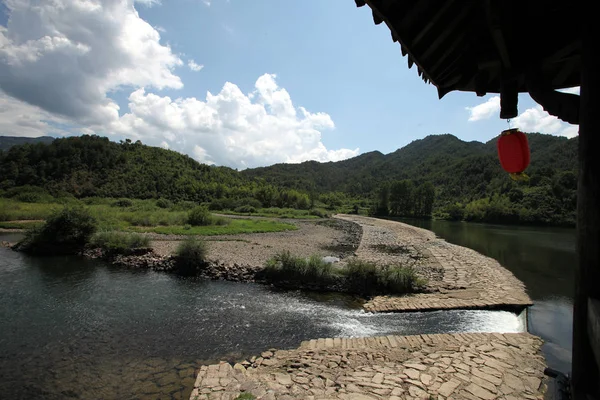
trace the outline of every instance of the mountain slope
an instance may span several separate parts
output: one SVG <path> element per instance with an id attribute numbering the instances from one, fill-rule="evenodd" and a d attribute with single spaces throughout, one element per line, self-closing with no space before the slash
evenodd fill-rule
<path id="1" fill-rule="evenodd" d="M 37 138 L 26 137 L 4 136 L 0 136 L 0 151 L 6 151 L 12 147 L 18 145 L 30 143 L 39 143 L 50 144 L 55 138 L 49 136 L 35 137 Z"/>

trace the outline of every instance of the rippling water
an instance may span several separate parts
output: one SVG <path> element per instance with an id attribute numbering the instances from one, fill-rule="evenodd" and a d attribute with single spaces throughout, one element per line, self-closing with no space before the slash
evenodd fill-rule
<path id="1" fill-rule="evenodd" d="M 0 397 L 13 399 L 112 398 L 144 398 L 187 399 L 192 388 L 194 371 L 200 364 L 221 359 L 236 360 L 269 348 L 295 348 L 304 340 L 321 337 L 453 332 L 517 332 L 526 330 L 526 318 L 508 312 L 490 311 L 455 311 L 397 314 L 369 314 L 359 309 L 354 298 L 340 295 L 323 295 L 276 291 L 261 285 L 226 282 L 208 282 L 148 271 L 133 271 L 115 268 L 104 263 L 75 257 L 32 258 L 0 248 Z"/>

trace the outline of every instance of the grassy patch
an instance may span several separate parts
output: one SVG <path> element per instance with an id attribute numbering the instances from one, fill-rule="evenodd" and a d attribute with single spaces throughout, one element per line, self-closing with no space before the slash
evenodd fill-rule
<path id="1" fill-rule="evenodd" d="M 229 210 L 217 211 L 222 214 L 249 216 L 258 216 L 274 218 L 297 219 L 320 219 L 322 214 L 321 212 L 313 213 L 308 210 L 300 210 L 289 208 L 279 208 L 275 207 L 267 208 L 260 208 L 252 210 L 251 208 L 246 208 L 243 212 L 241 207 L 233 211 Z"/>
<path id="2" fill-rule="evenodd" d="M 0 222 L 0 228 L 9 229 L 29 229 L 42 226 L 45 223 L 42 221 L 28 221 L 24 220 L 26 221 L 17 221 L 19 222 L 10 221 Z"/>
<path id="3" fill-rule="evenodd" d="M 102 231 L 93 235 L 90 241 L 89 245 L 95 248 L 99 248 L 111 254 L 127 254 L 133 249 L 149 247 L 150 241 L 148 237 L 137 233 L 132 233 L 112 231 Z"/>
<path id="4" fill-rule="evenodd" d="M 296 282 L 304 284 L 325 285 L 331 284 L 338 280 L 333 265 L 329 263 L 324 262 L 320 256 L 314 255 L 308 259 L 294 256 L 288 251 L 284 251 L 279 253 L 269 260 L 263 272 L 265 279 L 272 282 Z"/>
<path id="5" fill-rule="evenodd" d="M 194 275 L 206 265 L 207 247 L 205 242 L 195 237 L 190 237 L 179 244 L 175 254 L 175 267 L 177 272 L 182 275 Z"/>
<path id="6" fill-rule="evenodd" d="M 54 212 L 61 209 L 61 205 L 56 203 L 33 203 L 18 201 L 6 198 L 0 198 L 0 221 L 29 220 L 42 220 L 47 218 Z"/>
<path id="7" fill-rule="evenodd" d="M 256 400 L 256 397 L 250 393 L 242 393 L 233 400 Z"/>
<path id="8" fill-rule="evenodd" d="M 127 229 L 140 232 L 152 232 L 162 234 L 187 235 L 199 235 L 203 236 L 224 235 L 229 235 L 247 233 L 254 233 L 277 232 L 298 229 L 295 225 L 268 220 L 235 219 L 231 219 L 228 225 L 193 226 L 177 226 L 143 227 L 132 227 Z"/>
<path id="9" fill-rule="evenodd" d="M 308 285 L 312 287 L 320 287 L 329 290 L 334 289 L 362 295 L 389 294 L 404 294 L 418 291 L 422 289 L 426 282 L 416 274 L 413 268 L 396 265 L 377 265 L 376 263 L 354 259 L 349 261 L 345 268 L 336 268 L 331 264 L 323 262 L 320 256 L 314 255 L 308 259 L 301 257 L 294 256 L 285 250 L 269 259 L 260 277 L 271 283 L 285 285 L 296 284 L 300 287 Z"/>

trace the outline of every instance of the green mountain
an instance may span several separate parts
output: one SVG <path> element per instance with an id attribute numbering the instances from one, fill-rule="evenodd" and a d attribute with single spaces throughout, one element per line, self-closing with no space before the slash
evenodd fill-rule
<path id="1" fill-rule="evenodd" d="M 534 133 L 528 135 L 532 155 L 531 167 L 526 171 L 532 179 L 526 182 L 515 182 L 501 169 L 497 157 L 495 139 L 486 143 L 462 141 L 450 134 L 425 137 L 389 154 L 370 152 L 344 161 L 323 163 L 312 161 L 296 164 L 281 164 L 239 172 L 229 168 L 204 165 L 181 153 L 130 142 L 115 143 L 99 136 L 86 136 L 57 139 L 49 144 L 38 143 L 18 145 L 0 153 L 0 189 L 10 194 L 23 185 L 40 187 L 54 195 L 72 194 L 77 197 L 99 196 L 103 197 L 166 198 L 177 201 L 211 202 L 215 209 L 232 208 L 244 205 L 255 207 L 289 207 L 308 208 L 313 201 L 335 209 L 343 205 L 345 210 L 370 206 L 373 213 L 407 216 L 428 216 L 433 212 L 436 217 L 480 221 L 573 225 L 575 220 L 577 156 L 578 140 Z"/>
<path id="2" fill-rule="evenodd" d="M 486 143 L 463 141 L 450 134 L 429 136 L 386 155 L 376 152 L 367 153 L 341 162 L 318 163 L 313 161 L 297 164 L 277 164 L 273 166 L 242 171 L 245 176 L 301 190 L 314 190 L 320 193 L 339 191 L 357 197 L 375 198 L 379 189 L 396 181 L 410 180 L 416 187 L 430 181 L 435 187 L 435 208 L 440 216 L 485 221 L 548 223 L 570 225 L 574 223 L 578 140 L 531 132 L 528 136 L 531 150 L 531 164 L 526 173 L 532 178 L 527 182 L 513 182 L 501 168 L 497 157 L 496 138 Z M 488 206 L 495 206 L 499 201 L 501 209 L 510 209 L 508 213 L 487 212 Z M 508 197 L 512 191 L 512 200 Z"/>
<path id="3" fill-rule="evenodd" d="M 35 138 L 27 137 L 2 136 L 0 137 L 0 151 L 5 151 L 9 149 L 14 146 L 23 144 L 32 143 L 42 143 L 49 144 L 56 138 L 48 136 L 37 137 Z"/>
<path id="4" fill-rule="evenodd" d="M 241 174 L 231 168 L 210 166 L 199 163 L 188 156 L 169 150 L 143 145 L 140 141 L 133 143 L 129 140 L 119 143 L 111 142 L 107 137 L 85 136 L 57 139 L 49 144 L 27 144 L 11 147 L 7 152 L 0 152 L 0 188 L 6 191 L 5 195 L 14 196 L 22 192 L 18 188 L 33 186 L 38 187 L 55 196 L 73 195 L 77 197 L 93 197 L 164 198 L 176 201 L 210 202 L 219 199 L 249 200 L 236 203 L 226 203 L 227 208 L 242 205 L 292 207 L 308 208 L 308 196 L 293 190 L 280 190 Z M 29 189 L 25 191 L 25 198 L 31 198 Z M 262 198 L 261 203 L 256 203 L 255 197 Z"/>

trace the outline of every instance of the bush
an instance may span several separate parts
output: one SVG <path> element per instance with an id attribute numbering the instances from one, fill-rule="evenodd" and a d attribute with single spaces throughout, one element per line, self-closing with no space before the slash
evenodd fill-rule
<path id="1" fill-rule="evenodd" d="M 223 217 L 218 217 L 212 216 L 211 219 L 211 223 L 212 225 L 223 226 L 229 225 L 231 221 L 231 219 Z"/>
<path id="2" fill-rule="evenodd" d="M 263 272 L 265 279 L 272 282 L 293 282 L 305 284 L 320 285 L 326 285 L 335 282 L 337 278 L 333 266 L 329 263 L 324 262 L 320 256 L 316 255 L 311 256 L 308 260 L 305 258 L 292 256 L 289 251 L 284 251 L 277 254 L 266 262 L 266 266 Z"/>
<path id="3" fill-rule="evenodd" d="M 195 237 L 190 237 L 179 244 L 176 251 L 175 262 L 175 267 L 178 274 L 185 275 L 194 275 L 203 269 L 206 265 L 207 247 L 205 242 Z"/>
<path id="4" fill-rule="evenodd" d="M 189 201 L 182 201 L 175 204 L 172 209 L 175 211 L 186 211 L 194 209 L 197 205 L 195 202 Z"/>
<path id="5" fill-rule="evenodd" d="M 369 295 L 383 293 L 403 294 L 413 292 L 419 290 L 425 285 L 425 281 L 418 277 L 413 268 L 396 265 L 378 266 L 376 263 L 355 259 L 349 261 L 347 266 L 343 273 L 345 275 L 347 284 L 350 291 L 356 293 Z"/>
<path id="6" fill-rule="evenodd" d="M 313 216 L 317 216 L 321 218 L 329 218 L 330 216 L 330 215 L 327 211 L 323 209 L 314 208 L 309 211 L 309 214 Z"/>
<path id="7" fill-rule="evenodd" d="M 382 290 L 388 293 L 400 294 L 413 292 L 421 288 L 425 285 L 425 281 L 418 277 L 414 269 L 410 267 L 394 266 L 389 266 L 383 269 L 382 269 L 379 275 L 379 285 Z"/>
<path id="8" fill-rule="evenodd" d="M 378 287 L 378 282 L 379 268 L 375 263 L 356 259 L 351 259 L 347 264 L 347 265 L 343 272 L 345 276 L 348 287 L 350 291 L 355 293 L 370 294 L 376 292 Z"/>
<path id="9" fill-rule="evenodd" d="M 236 202 L 232 199 L 226 198 L 222 198 L 224 199 L 216 199 L 212 201 L 209 205 L 209 209 L 212 210 L 219 210 L 217 211 L 226 210 L 231 210 L 237 207 L 237 202 Z"/>
<path id="10" fill-rule="evenodd" d="M 113 207 L 119 207 L 124 208 L 133 206 L 133 201 L 125 198 L 126 199 L 119 199 L 115 201 L 110 205 Z"/>
<path id="11" fill-rule="evenodd" d="M 110 254 L 127 254 L 131 252 L 131 250 L 139 248 L 145 248 L 149 247 L 150 241 L 147 236 L 137 233 L 129 233 L 113 231 L 102 231 L 104 232 L 99 232 L 93 235 L 90 241 L 89 246 L 96 248 L 100 248 Z"/>
<path id="12" fill-rule="evenodd" d="M 256 211 L 257 211 L 255 207 L 247 205 L 243 205 L 245 206 L 236 207 L 234 211 L 240 213 L 256 213 Z"/>
<path id="13" fill-rule="evenodd" d="M 161 198 L 156 201 L 156 206 L 160 208 L 167 209 L 172 207 L 173 205 L 173 204 L 170 200 L 162 198 Z"/>
<path id="14" fill-rule="evenodd" d="M 202 206 L 198 206 L 191 210 L 188 214 L 188 223 L 193 226 L 207 226 L 212 224 L 212 216 L 207 207 Z"/>
<path id="15" fill-rule="evenodd" d="M 75 254 L 83 249 L 97 229 L 97 220 L 89 214 L 88 210 L 80 207 L 69 207 L 67 206 L 60 211 L 53 213 L 40 228 L 35 228 L 26 232 L 26 236 L 22 241 L 17 244 L 15 248 L 20 251 L 35 254 L 45 255 L 66 254 Z"/>

